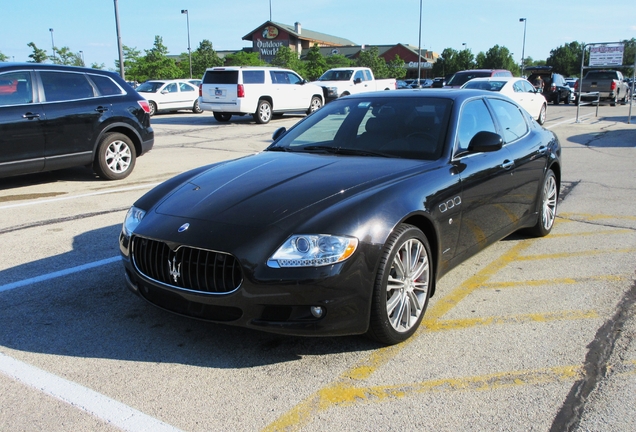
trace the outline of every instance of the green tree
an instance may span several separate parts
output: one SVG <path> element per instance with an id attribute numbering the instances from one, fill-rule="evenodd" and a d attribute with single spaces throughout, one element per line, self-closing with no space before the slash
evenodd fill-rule
<path id="1" fill-rule="evenodd" d="M 475 57 L 469 49 L 464 49 L 456 53 L 456 61 L 458 70 L 467 70 L 474 69 L 476 64 L 475 61 Z"/>
<path id="2" fill-rule="evenodd" d="M 464 70 L 461 65 L 459 59 L 459 52 L 451 48 L 445 48 L 442 52 L 433 66 L 433 72 L 435 76 L 446 76 L 454 73 L 460 70 Z"/>
<path id="3" fill-rule="evenodd" d="M 149 50 L 144 50 L 146 54 L 140 61 L 140 71 L 142 80 L 155 79 L 175 79 L 180 77 L 181 73 L 180 69 L 178 68 L 174 59 L 168 57 L 168 51 L 163 42 L 161 36 L 155 36 L 154 46 Z"/>
<path id="4" fill-rule="evenodd" d="M 623 61 L 623 65 L 630 65 L 630 67 L 624 68 L 623 73 L 628 77 L 633 77 L 634 71 L 634 65 L 636 61 L 636 38 L 633 38 L 629 40 L 624 40 L 625 47 Z"/>
<path id="5" fill-rule="evenodd" d="M 33 51 L 28 57 L 32 59 L 28 61 L 30 62 L 37 63 L 44 63 L 48 58 L 46 51 L 47 50 L 40 49 L 32 42 L 31 42 L 26 45 L 30 47 L 31 47 Z"/>
<path id="6" fill-rule="evenodd" d="M 124 74 L 127 80 L 132 81 L 141 81 L 140 76 L 142 75 L 141 68 L 141 52 L 135 48 L 133 48 L 123 45 L 122 48 L 124 60 Z M 115 59 L 115 66 L 116 70 L 120 70 L 120 64 L 119 59 Z M 94 65 L 91 67 L 95 67 Z"/>
<path id="7" fill-rule="evenodd" d="M 234 54 L 230 54 L 225 57 L 224 66 L 263 66 L 267 64 L 259 58 L 259 52 L 250 52 L 240 51 Z"/>
<path id="8" fill-rule="evenodd" d="M 206 39 L 201 41 L 197 49 L 192 54 L 192 69 L 193 77 L 202 77 L 204 74 L 207 68 L 222 66 L 224 61 L 219 57 L 217 53 L 213 48 L 212 42 Z"/>
<path id="9" fill-rule="evenodd" d="M 1 52 L 0 53 L 0 62 L 4 62 L 8 61 L 9 57 L 5 55 Z"/>
<path id="10" fill-rule="evenodd" d="M 550 55 L 546 60 L 546 66 L 552 66 L 554 72 L 556 72 L 565 76 L 578 76 L 580 73 L 584 44 L 575 41 L 564 45 L 550 51 Z"/>
<path id="11" fill-rule="evenodd" d="M 56 64 L 76 66 L 83 66 L 83 62 L 80 53 L 72 53 L 69 47 L 62 47 L 60 48 L 54 47 L 55 56 L 50 56 L 49 59 Z"/>
<path id="12" fill-rule="evenodd" d="M 389 72 L 390 77 L 397 79 L 402 79 L 406 76 L 407 72 L 406 65 L 404 61 L 396 54 L 395 58 L 388 63 L 387 65 Z"/>
<path id="13" fill-rule="evenodd" d="M 305 71 L 306 69 L 306 78 L 311 81 L 317 80 L 329 67 L 326 60 L 322 54 L 317 44 L 315 44 L 308 52 L 306 56 Z"/>
<path id="14" fill-rule="evenodd" d="M 517 65 L 508 48 L 495 45 L 485 53 L 481 52 L 477 55 L 476 62 L 477 68 L 488 69 L 506 69 L 511 71 L 517 77 L 520 73 L 520 67 Z"/>
<path id="15" fill-rule="evenodd" d="M 104 63 L 99 64 L 95 62 L 93 63 L 92 63 L 90 67 L 94 69 L 104 70 L 106 67 Z"/>
<path id="16" fill-rule="evenodd" d="M 378 48 L 374 46 L 368 49 L 361 51 L 358 58 L 357 57 L 356 65 L 360 67 L 367 67 L 372 70 L 374 75 L 376 79 L 390 78 L 391 71 L 389 69 L 384 58 L 380 57 Z"/>
<path id="17" fill-rule="evenodd" d="M 353 62 L 349 59 L 343 55 L 339 54 L 335 54 L 329 56 L 325 58 L 327 64 L 327 68 L 329 69 L 341 67 L 348 67 L 352 66 Z"/>
<path id="18" fill-rule="evenodd" d="M 274 58 L 271 62 L 271 65 L 285 68 L 290 69 L 295 71 L 302 76 L 306 75 L 305 74 L 305 65 L 298 57 L 297 53 L 286 46 L 281 46 L 278 50 Z"/>

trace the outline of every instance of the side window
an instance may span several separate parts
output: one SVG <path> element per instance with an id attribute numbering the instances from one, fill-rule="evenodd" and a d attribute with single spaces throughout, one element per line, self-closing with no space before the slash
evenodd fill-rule
<path id="1" fill-rule="evenodd" d="M 265 81 L 265 71 L 261 70 L 255 71 L 243 71 L 243 84 L 263 84 Z M 273 77 L 272 78 L 272 82 L 274 82 Z"/>
<path id="2" fill-rule="evenodd" d="M 503 130 L 504 143 L 509 143 L 514 141 L 525 135 L 528 131 L 528 127 L 525 118 L 516 105 L 499 99 L 489 99 L 494 109 L 497 118 Z"/>
<path id="3" fill-rule="evenodd" d="M 359 78 L 362 82 L 363 81 L 365 80 L 364 75 L 362 70 L 360 70 L 356 72 L 354 76 L 354 81 L 358 80 Z"/>
<path id="4" fill-rule="evenodd" d="M 519 83 L 522 83 L 524 91 L 526 92 L 533 93 L 535 92 L 535 88 L 528 82 L 526 81 L 522 81 Z"/>
<path id="5" fill-rule="evenodd" d="M 46 102 L 53 102 L 91 98 L 95 96 L 93 88 L 88 81 L 86 75 L 82 73 L 39 71 L 44 91 Z"/>
<path id="6" fill-rule="evenodd" d="M 23 72 L 11 72 L 3 74 L 0 74 L 0 106 L 17 105 L 28 104 L 33 102 L 31 74 L 25 71 Z"/>
<path id="7" fill-rule="evenodd" d="M 487 107 L 482 99 L 478 99 L 469 102 L 465 104 L 461 112 L 458 129 L 458 150 L 463 151 L 467 150 L 471 139 L 479 132 L 483 131 L 496 132 L 493 120 Z"/>
<path id="8" fill-rule="evenodd" d="M 186 92 L 195 91 L 195 89 L 191 86 L 185 83 L 179 83 L 179 87 L 181 92 Z"/>
<path id="9" fill-rule="evenodd" d="M 89 75 L 90 78 L 96 86 L 101 96 L 106 96 L 124 94 L 124 92 L 118 84 L 114 82 L 111 78 L 105 76 L 99 75 Z"/>
<path id="10" fill-rule="evenodd" d="M 176 83 L 171 83 L 167 85 L 162 92 L 174 93 L 178 92 L 178 88 Z"/>
<path id="11" fill-rule="evenodd" d="M 513 88 L 515 92 L 524 92 L 524 89 L 521 81 L 518 81 L 514 83 Z"/>
<path id="12" fill-rule="evenodd" d="M 364 70 L 364 80 L 366 81 L 370 81 L 372 80 L 370 71 L 368 70 Z"/>
<path id="13" fill-rule="evenodd" d="M 297 75 L 293 73 L 289 72 L 287 73 L 288 81 L 291 84 L 300 84 L 302 81 L 302 79 Z"/>

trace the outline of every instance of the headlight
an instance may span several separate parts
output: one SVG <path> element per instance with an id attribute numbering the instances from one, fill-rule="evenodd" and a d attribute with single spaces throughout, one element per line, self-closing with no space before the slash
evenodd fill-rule
<path id="1" fill-rule="evenodd" d="M 358 244 L 358 240 L 352 237 L 348 237 L 327 235 L 293 235 L 274 253 L 268 261 L 268 266 L 273 268 L 290 267 L 316 267 L 329 265 L 344 261 L 352 255 L 356 249 Z"/>
<path id="2" fill-rule="evenodd" d="M 145 211 L 140 209 L 133 206 L 128 211 L 125 218 L 122 229 L 126 236 L 131 236 L 135 229 L 139 224 L 145 215 L 146 213 Z"/>
<path id="3" fill-rule="evenodd" d="M 327 96 L 334 97 L 338 97 L 338 88 L 336 87 L 327 87 Z"/>

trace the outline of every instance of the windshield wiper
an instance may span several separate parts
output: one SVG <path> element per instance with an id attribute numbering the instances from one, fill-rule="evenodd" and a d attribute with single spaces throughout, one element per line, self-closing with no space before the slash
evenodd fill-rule
<path id="1" fill-rule="evenodd" d="M 356 149 L 336 147 L 328 146 L 317 145 L 313 146 L 308 146 L 302 147 L 301 151 L 321 151 L 327 153 L 347 155 L 368 156 L 391 157 L 388 155 L 383 153 L 377 152 L 361 149 Z"/>
<path id="2" fill-rule="evenodd" d="M 293 150 L 287 147 L 279 146 L 273 146 L 268 148 L 267 147 L 266 151 L 273 151 L 288 152 L 292 152 Z"/>

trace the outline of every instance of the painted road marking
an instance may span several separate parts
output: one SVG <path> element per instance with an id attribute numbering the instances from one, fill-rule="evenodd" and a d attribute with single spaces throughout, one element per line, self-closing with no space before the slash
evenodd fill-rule
<path id="1" fill-rule="evenodd" d="M 126 405 L 78 384 L 12 358 L 0 352 L 0 372 L 12 378 L 46 394 L 67 403 L 125 431 L 136 432 L 177 432 L 181 430 L 147 415 Z"/>

